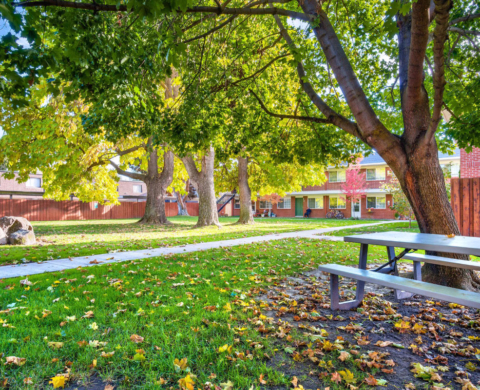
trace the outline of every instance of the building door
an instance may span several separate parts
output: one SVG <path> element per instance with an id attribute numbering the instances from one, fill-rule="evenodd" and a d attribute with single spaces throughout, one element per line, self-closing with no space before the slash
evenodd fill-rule
<path id="1" fill-rule="evenodd" d="M 295 198 L 295 216 L 303 216 L 303 198 Z"/>
<path id="2" fill-rule="evenodd" d="M 359 199 L 355 202 L 352 202 L 352 215 L 351 213 L 352 218 L 361 218 L 361 199 Z"/>

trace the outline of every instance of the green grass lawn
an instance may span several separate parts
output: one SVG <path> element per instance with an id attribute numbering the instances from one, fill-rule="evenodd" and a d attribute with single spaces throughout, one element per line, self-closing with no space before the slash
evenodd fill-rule
<path id="1" fill-rule="evenodd" d="M 11 389 L 38 388 L 53 388 L 46 383 L 57 374 L 69 374 L 69 382 L 75 389 L 77 381 L 87 382 L 91 377 L 113 382 L 122 389 L 179 388 L 179 382 L 193 380 L 196 388 L 215 389 L 204 384 L 209 381 L 223 389 L 259 389 L 261 377 L 265 384 L 288 388 L 290 380 L 269 364 L 276 354 L 284 354 L 283 350 L 276 350 L 274 341 L 255 330 L 264 319 L 258 311 L 254 299 L 263 289 L 301 271 L 312 269 L 322 263 L 356 264 L 359 245 L 302 239 L 291 239 L 166 257 L 32 276 L 27 283 L 17 279 L 0 280 L 0 374 L 0 384 L 7 379 Z M 383 248 L 372 248 L 369 254 L 370 261 L 375 262 L 385 258 Z M 21 357 L 20 364 L 6 364 L 6 357 Z M 337 350 L 324 358 L 331 359 L 338 355 Z M 186 365 L 179 362 L 186 358 Z"/>
<path id="2" fill-rule="evenodd" d="M 240 225 L 235 225 L 237 218 L 219 218 L 223 226 L 221 229 L 215 226 L 198 229 L 193 229 L 198 217 L 171 217 L 172 225 L 162 226 L 152 226 L 136 224 L 136 220 L 109 220 L 33 222 L 38 245 L 13 247 L 5 246 L 0 246 L 0 264 L 43 261 L 52 259 L 101 254 L 116 251 L 125 251 L 163 247 L 263 235 L 271 233 L 278 233 L 368 223 L 373 221 L 284 218 L 257 218 L 255 224 L 250 226 Z"/>

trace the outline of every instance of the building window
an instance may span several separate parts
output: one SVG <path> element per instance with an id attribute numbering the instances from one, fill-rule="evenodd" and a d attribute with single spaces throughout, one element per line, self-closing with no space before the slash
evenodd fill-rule
<path id="1" fill-rule="evenodd" d="M 272 203 L 270 201 L 260 200 L 259 203 L 259 208 L 262 209 L 271 209 L 272 207 Z"/>
<path id="2" fill-rule="evenodd" d="M 308 208 L 313 209 L 323 209 L 323 197 L 319 197 L 321 198 L 308 198 Z"/>
<path id="3" fill-rule="evenodd" d="M 29 178 L 26 183 L 27 188 L 28 187 L 41 188 L 41 179 L 39 178 Z"/>
<path id="4" fill-rule="evenodd" d="M 280 199 L 277 205 L 277 209 L 290 209 L 291 207 L 291 197 L 286 197 L 281 199 Z"/>
<path id="5" fill-rule="evenodd" d="M 338 171 L 329 171 L 329 182 L 334 183 L 341 182 L 345 182 L 346 180 L 345 170 L 340 170 Z"/>
<path id="6" fill-rule="evenodd" d="M 367 197 L 367 209 L 385 209 L 386 207 L 386 197 L 384 196 L 380 196 L 378 197 Z"/>
<path id="7" fill-rule="evenodd" d="M 345 209 L 346 207 L 346 202 L 345 198 L 341 197 L 329 197 L 329 201 L 330 209 Z"/>
<path id="8" fill-rule="evenodd" d="M 239 199 L 235 199 L 234 208 L 236 209 L 240 209 L 240 201 Z"/>
<path id="9" fill-rule="evenodd" d="M 133 192 L 136 193 L 142 193 L 142 185 L 133 185 Z"/>
<path id="10" fill-rule="evenodd" d="M 385 180 L 385 168 L 375 168 L 371 169 L 367 169 L 366 172 L 366 180 L 369 181 L 381 180 Z"/>

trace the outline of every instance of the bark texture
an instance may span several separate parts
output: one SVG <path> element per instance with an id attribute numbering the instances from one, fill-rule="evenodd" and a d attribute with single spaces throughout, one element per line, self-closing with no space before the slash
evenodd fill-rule
<path id="1" fill-rule="evenodd" d="M 400 137 L 392 134 L 381 122 L 368 101 L 338 38 L 326 14 L 315 0 L 297 0 L 305 13 L 319 17 L 320 23 L 312 29 L 333 71 L 356 122 L 356 127 L 338 119 L 337 114 L 321 100 L 307 81 L 303 81 L 304 77 L 303 67 L 301 63 L 297 67 L 303 89 L 320 111 L 336 125 L 356 136 L 378 152 L 391 168 L 398 179 L 411 205 L 419 225 L 421 232 L 437 234 L 460 234 L 446 191 L 443 174 L 438 158 L 438 151 L 434 135 L 439 120 L 438 109 L 442 102 L 443 87 L 444 83 L 442 54 L 445 37 L 445 26 L 448 21 L 448 12 L 451 6 L 449 0 L 435 0 L 433 9 L 430 0 L 419 0 L 413 3 L 411 12 L 406 15 L 398 15 L 399 74 L 402 111 L 404 122 L 404 134 Z M 480 285 L 480 278 L 472 271 L 426 264 L 423 268 L 424 280 L 444 285 L 471 290 L 479 289 Z M 435 80 L 434 112 L 433 119 L 430 113 L 428 94 L 424 86 L 424 73 L 423 68 L 428 41 L 429 25 L 434 18 L 437 25 L 435 32 Z M 283 35 L 289 45 L 294 45 L 277 16 L 275 17 Z M 439 254 L 451 257 L 461 257 L 450 254 Z"/>
<path id="2" fill-rule="evenodd" d="M 169 224 L 166 214 L 165 207 L 165 199 L 166 191 L 173 179 L 174 163 L 174 153 L 170 151 L 164 151 L 164 166 L 161 172 L 159 172 L 158 159 L 158 150 L 152 149 L 148 157 L 148 163 L 147 172 L 132 172 L 121 169 L 117 164 L 112 161 L 109 163 L 116 169 L 119 174 L 144 182 L 147 188 L 147 195 L 145 211 L 144 215 L 138 223 L 149 224 Z M 144 146 L 149 149 L 150 147 Z"/>
<path id="3" fill-rule="evenodd" d="M 144 180 L 147 187 L 147 199 L 144 217 L 138 222 L 145 224 L 170 224 L 167 218 L 165 208 L 165 197 L 168 186 L 172 183 L 174 167 L 174 155 L 172 151 L 168 151 L 164 152 L 164 165 L 163 170 L 159 173 L 158 160 L 158 155 L 156 149 L 150 153 L 148 165 L 148 170 Z"/>
<path id="4" fill-rule="evenodd" d="M 197 190 L 199 198 L 199 215 L 196 227 L 200 227 L 214 225 L 221 227 L 219 222 L 217 208 L 214 184 L 214 164 L 215 152 L 213 147 L 210 147 L 201 161 L 201 170 L 199 171 L 196 166 L 195 162 L 191 156 L 187 156 L 182 159 L 189 176 L 197 185 Z"/>
<path id="5" fill-rule="evenodd" d="M 238 161 L 238 182 L 240 201 L 240 215 L 237 224 L 254 224 L 254 219 L 251 200 L 251 190 L 248 183 L 248 159 L 239 156 L 237 159 Z"/>

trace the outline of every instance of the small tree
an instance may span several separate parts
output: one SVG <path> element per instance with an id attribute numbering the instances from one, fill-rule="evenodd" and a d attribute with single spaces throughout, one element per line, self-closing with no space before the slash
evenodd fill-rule
<path id="1" fill-rule="evenodd" d="M 411 224 L 412 218 L 414 214 L 413 210 L 405 194 L 402 189 L 400 184 L 397 178 L 393 175 L 389 182 L 382 185 L 382 189 L 386 192 L 392 195 L 393 203 L 390 209 L 395 210 L 399 214 L 403 216 L 408 217 L 409 221 L 409 228 L 411 228 Z"/>
<path id="2" fill-rule="evenodd" d="M 346 169 L 345 182 L 341 186 L 341 190 L 344 195 L 348 199 L 353 203 L 359 201 L 362 196 L 366 194 L 366 176 L 365 172 L 362 172 L 358 163 L 354 164 L 351 164 L 347 170 Z"/>

